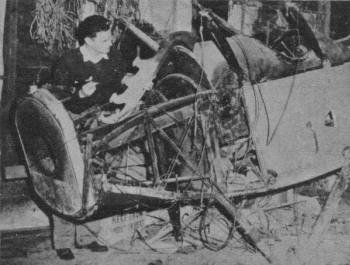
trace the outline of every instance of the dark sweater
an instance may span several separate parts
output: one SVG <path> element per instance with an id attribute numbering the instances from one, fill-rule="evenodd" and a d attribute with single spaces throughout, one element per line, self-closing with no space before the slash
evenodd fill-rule
<path id="1" fill-rule="evenodd" d="M 96 63 L 89 61 L 83 62 L 83 56 L 79 49 L 74 49 L 67 52 L 61 57 L 53 68 L 53 85 L 63 87 L 66 91 L 70 91 L 71 98 L 64 103 L 65 107 L 74 113 L 79 113 L 95 105 L 100 105 L 108 102 L 111 95 L 115 92 L 118 94 L 122 93 L 126 88 L 120 83 L 125 73 L 126 66 L 120 54 L 116 51 L 111 51 L 109 54 L 109 59 L 102 59 Z M 79 91 L 86 81 L 92 75 L 92 81 L 97 82 L 96 91 L 90 96 L 83 98 L 79 98 Z"/>

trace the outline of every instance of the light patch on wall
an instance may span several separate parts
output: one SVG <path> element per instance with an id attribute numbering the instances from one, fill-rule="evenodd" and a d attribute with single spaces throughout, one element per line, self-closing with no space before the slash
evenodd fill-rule
<path id="1" fill-rule="evenodd" d="M 153 25 L 157 31 L 169 32 L 180 31 L 191 31 L 192 7 L 191 1 L 185 0 L 161 0 L 163 1 L 155 0 L 140 0 L 140 9 L 141 17 L 145 20 Z"/>

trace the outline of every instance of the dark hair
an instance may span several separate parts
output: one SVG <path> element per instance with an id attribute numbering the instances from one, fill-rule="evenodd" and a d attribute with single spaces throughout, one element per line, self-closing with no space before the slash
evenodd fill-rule
<path id="1" fill-rule="evenodd" d="M 83 40 L 87 37 L 93 38 L 96 37 L 96 33 L 103 31 L 108 31 L 110 27 L 111 21 L 104 17 L 99 15 L 93 15 L 88 17 L 80 23 L 77 29 L 76 34 L 77 40 L 78 38 L 79 45 L 82 45 L 86 42 Z"/>

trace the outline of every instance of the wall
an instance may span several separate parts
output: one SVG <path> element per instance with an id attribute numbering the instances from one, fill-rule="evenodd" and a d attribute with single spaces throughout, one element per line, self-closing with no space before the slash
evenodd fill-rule
<path id="1" fill-rule="evenodd" d="M 184 31 L 191 31 L 192 7 L 191 1 L 187 0 L 161 0 L 163 1 L 155 0 L 140 0 L 140 9 L 141 17 L 145 20 L 153 24 L 156 30 L 165 32 Z"/>
<path id="2" fill-rule="evenodd" d="M 3 86 L 4 66 L 3 50 L 4 32 L 5 13 L 6 7 L 6 1 L 2 0 L 1 2 L 0 0 L 0 101 L 1 103 L 2 90 Z M 2 174 L 1 165 L 1 158 L 0 160 L 0 187 L 1 185 Z M 1 149 L 2 151 L 1 144 L 1 139 L 0 142 L 0 159 L 1 157 Z M 1 127 L 2 127 L 0 123 L 0 136 L 1 134 Z M 1 106 L 0 108 L 0 119 L 1 117 Z"/>
<path id="3" fill-rule="evenodd" d="M 6 6 L 6 2 L 4 1 L 0 1 L 0 76 L 3 76 L 4 72 L 3 57 L 3 40 L 4 26 L 5 14 Z M 1 100 L 2 88 L 3 82 L 2 78 L 0 78 L 0 102 Z"/>

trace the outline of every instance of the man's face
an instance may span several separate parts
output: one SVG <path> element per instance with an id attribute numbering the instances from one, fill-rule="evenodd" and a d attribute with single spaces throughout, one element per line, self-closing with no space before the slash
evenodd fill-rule
<path id="1" fill-rule="evenodd" d="M 107 31 L 103 31 L 96 33 L 96 37 L 92 38 L 87 37 L 85 40 L 86 44 L 97 53 L 107 54 L 109 51 L 112 44 L 112 38 L 111 31 L 109 30 Z"/>

